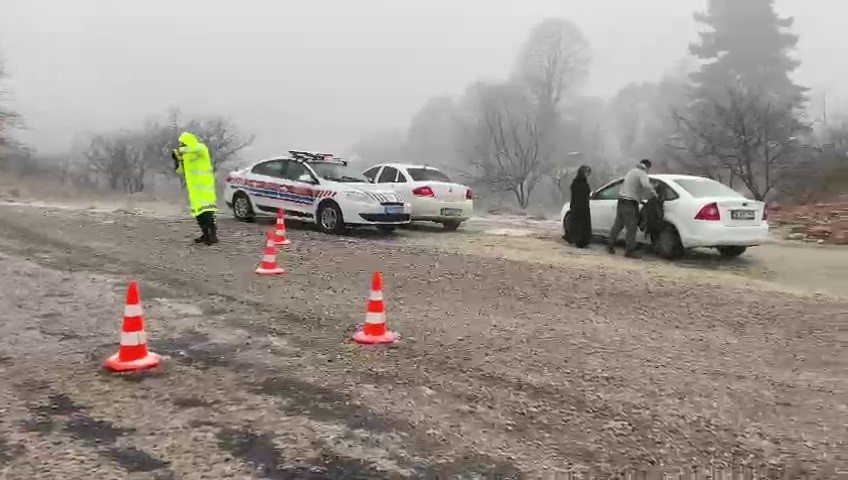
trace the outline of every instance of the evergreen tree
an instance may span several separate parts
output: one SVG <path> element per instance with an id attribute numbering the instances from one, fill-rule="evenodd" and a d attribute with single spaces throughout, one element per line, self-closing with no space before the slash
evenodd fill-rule
<path id="1" fill-rule="evenodd" d="M 695 86 L 695 95 L 700 98 L 724 94 L 729 86 L 740 86 L 774 94 L 783 101 L 795 108 L 800 108 L 805 100 L 804 95 L 807 89 L 797 85 L 791 80 L 790 75 L 801 63 L 787 54 L 796 47 L 799 38 L 789 31 L 793 23 L 793 17 L 779 17 L 774 10 L 774 0 L 711 0 L 707 12 L 694 14 L 695 20 L 710 28 L 700 34 L 700 43 L 690 45 L 690 52 L 705 63 L 692 76 Z"/>

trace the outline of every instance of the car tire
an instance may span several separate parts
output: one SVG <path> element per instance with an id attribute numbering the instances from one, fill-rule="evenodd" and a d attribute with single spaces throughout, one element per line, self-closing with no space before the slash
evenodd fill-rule
<path id="1" fill-rule="evenodd" d="M 652 244 L 654 249 L 659 256 L 667 260 L 675 260 L 683 256 L 685 250 L 684 249 L 679 234 L 674 226 L 670 224 L 666 224 L 658 234 L 652 238 Z"/>
<path id="2" fill-rule="evenodd" d="M 569 244 L 573 244 L 573 242 L 569 235 L 569 229 L 570 213 L 568 213 L 564 216 L 563 221 L 563 240 L 564 240 Z"/>
<path id="3" fill-rule="evenodd" d="M 445 231 L 455 231 L 458 229 L 462 222 L 458 221 L 443 221 L 442 224 Z"/>
<path id="4" fill-rule="evenodd" d="M 378 224 L 377 229 L 380 233 L 387 234 L 391 234 L 395 232 L 396 230 L 396 226 L 392 225 L 379 225 Z"/>
<path id="5" fill-rule="evenodd" d="M 334 201 L 329 200 L 322 203 L 319 207 L 316 216 L 316 224 L 319 230 L 324 233 L 333 234 L 343 234 L 346 230 L 344 220 L 341 209 Z"/>
<path id="6" fill-rule="evenodd" d="M 245 222 L 252 222 L 255 218 L 255 213 L 249 198 L 248 195 L 242 192 L 234 193 L 232 207 L 234 216 L 237 220 Z"/>
<path id="7" fill-rule="evenodd" d="M 731 258 L 739 257 L 741 255 L 748 249 L 744 246 L 724 246 L 722 247 L 717 247 L 719 254 L 724 257 Z"/>

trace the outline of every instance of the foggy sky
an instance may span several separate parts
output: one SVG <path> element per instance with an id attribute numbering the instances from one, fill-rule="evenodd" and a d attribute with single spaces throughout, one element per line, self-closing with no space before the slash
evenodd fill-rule
<path id="1" fill-rule="evenodd" d="M 503 79 L 512 67 L 515 54 L 533 26 L 545 16 L 558 16 L 575 21 L 588 37 L 593 53 L 592 75 L 584 90 L 591 95 L 610 95 L 629 81 L 654 81 L 686 54 L 687 43 L 697 36 L 692 11 L 704 8 L 705 0 L 247 0 L 237 2 L 188 0 L 129 2 L 110 0 L 0 0 L 0 50 L 5 57 L 16 107 L 32 130 L 21 136 L 44 153 L 65 150 L 79 133 L 140 125 L 146 119 L 176 105 L 188 113 L 218 113 L 227 114 L 258 138 L 248 157 L 271 155 L 295 148 L 342 152 L 367 131 L 406 127 L 411 116 L 431 95 L 458 95 L 474 79 Z M 796 77 L 800 83 L 829 92 L 830 108 L 848 110 L 848 42 L 845 35 L 846 0 L 776 0 L 780 14 L 796 16 L 795 32 L 801 36 L 797 56 L 803 63 Z"/>

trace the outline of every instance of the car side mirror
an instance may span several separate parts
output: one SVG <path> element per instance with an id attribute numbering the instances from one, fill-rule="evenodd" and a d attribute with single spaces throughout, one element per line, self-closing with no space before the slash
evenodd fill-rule
<path id="1" fill-rule="evenodd" d="M 302 174 L 302 175 L 298 177 L 298 181 L 305 183 L 310 183 L 314 184 L 315 182 L 311 175 L 307 174 Z"/>

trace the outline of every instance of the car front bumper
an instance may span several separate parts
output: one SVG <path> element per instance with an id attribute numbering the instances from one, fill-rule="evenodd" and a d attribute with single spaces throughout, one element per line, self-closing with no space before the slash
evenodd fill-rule
<path id="1" fill-rule="evenodd" d="M 401 225 L 410 223 L 411 219 L 411 208 L 409 204 L 368 204 L 352 202 L 344 206 L 343 214 L 345 223 L 355 225 Z"/>

